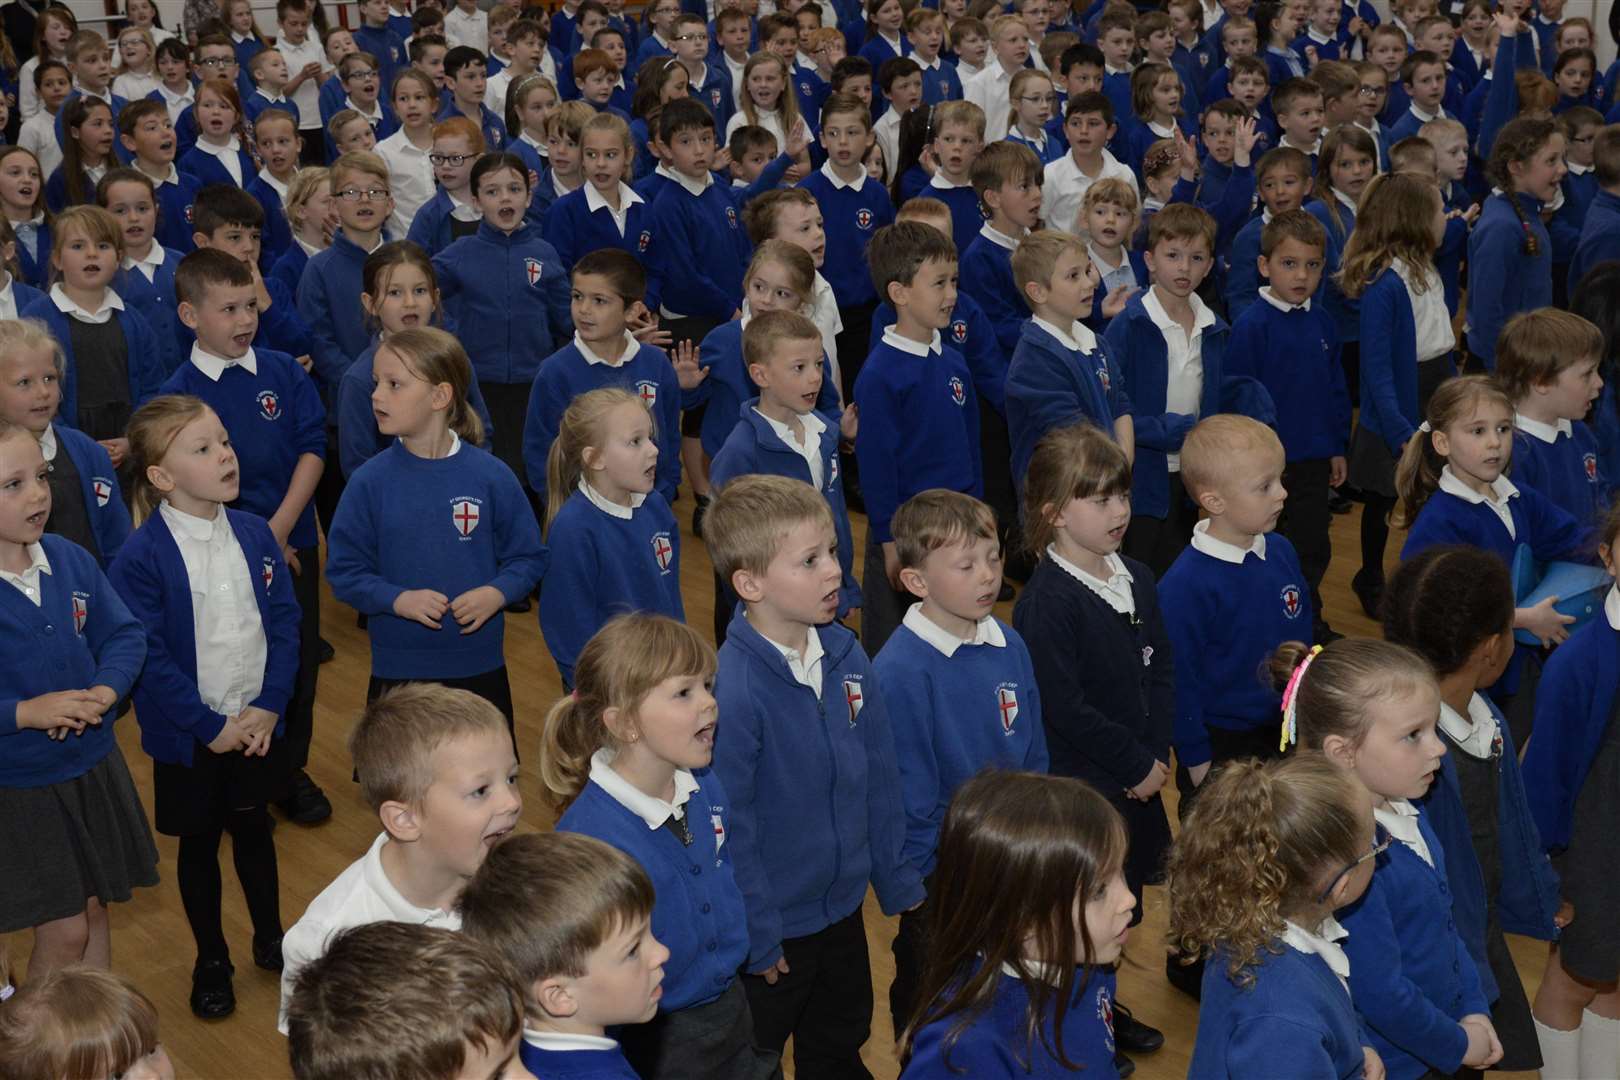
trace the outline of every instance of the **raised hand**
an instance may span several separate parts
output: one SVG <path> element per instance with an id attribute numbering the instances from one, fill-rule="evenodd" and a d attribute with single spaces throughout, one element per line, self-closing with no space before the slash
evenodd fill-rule
<path id="1" fill-rule="evenodd" d="M 701 367 L 699 363 L 699 349 L 689 338 L 679 343 L 672 354 L 672 361 L 681 390 L 691 390 L 698 386 L 709 374 L 708 369 Z"/>

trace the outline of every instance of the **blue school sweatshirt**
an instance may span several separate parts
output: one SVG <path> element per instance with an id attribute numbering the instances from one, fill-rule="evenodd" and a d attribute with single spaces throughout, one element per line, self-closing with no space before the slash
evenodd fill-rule
<path id="1" fill-rule="evenodd" d="M 592 836 L 632 856 L 651 877 L 657 899 L 651 914 L 651 934 L 671 952 L 664 965 L 663 995 L 658 1011 L 668 1013 L 711 1002 L 731 987 L 747 955 L 748 941 L 743 896 L 736 883 L 727 828 L 730 810 L 725 790 L 712 769 L 704 768 L 688 774 L 697 785 L 685 803 L 685 820 L 694 842 L 688 847 L 670 828 L 654 827 L 592 780 L 556 822 L 556 830 Z"/>
<path id="2" fill-rule="evenodd" d="M 744 402 L 730 435 L 712 457 L 710 483 L 718 490 L 734 477 L 755 474 L 784 476 L 810 484 L 810 469 L 804 457 L 780 437 L 757 408 L 758 396 Z M 837 618 L 862 605 L 862 593 L 853 571 L 855 553 L 839 463 L 840 432 L 837 413 L 820 410 L 818 401 L 818 414 L 826 426 L 820 441 L 823 481 L 820 489 L 832 515 L 839 561 L 842 571 Z"/>
<path id="3" fill-rule="evenodd" d="M 1336 277 L 1341 267 L 1343 255 L 1355 222 L 1355 210 L 1336 200 L 1337 196 L 1330 192 L 1326 197 L 1335 200 L 1334 210 L 1338 216 L 1337 224 L 1322 198 L 1313 198 L 1303 208 L 1321 222 L 1327 232 L 1328 242 L 1324 271 L 1325 284 L 1322 303 L 1334 321 L 1341 345 L 1360 341 L 1359 302 L 1346 296 L 1336 283 Z"/>
<path id="4" fill-rule="evenodd" d="M 1608 504 L 1607 479 L 1602 470 L 1596 438 L 1584 421 L 1571 422 L 1567 433 L 1559 426 L 1551 443 L 1521 427 L 1514 434 L 1512 460 L 1514 481 L 1530 486 L 1583 523 L 1596 522 Z"/>
<path id="5" fill-rule="evenodd" d="M 1458 932 L 1452 909 L 1454 900 L 1447 879 L 1446 854 L 1421 807 L 1417 821 L 1434 863 L 1431 868 L 1410 846 L 1398 841 L 1380 856 L 1365 895 L 1336 915 L 1349 934 L 1342 944 L 1350 963 L 1350 989 L 1367 1029 L 1369 1044 L 1380 1054 L 1390 1080 L 1414 1080 L 1432 1069 L 1446 1075 L 1458 1070 L 1467 1047 L 1467 1036 L 1456 1022 L 1467 1014 L 1490 1014 L 1476 968 Z"/>
<path id="6" fill-rule="evenodd" d="M 622 234 L 607 203 L 594 200 L 595 189 L 587 183 L 552 203 L 544 216 L 543 237 L 557 251 L 565 271 L 571 273 L 574 264 L 587 253 L 606 248 L 618 248 L 643 259 L 651 244 L 651 209 L 639 195 L 622 182 L 620 191 L 621 205 L 627 211 Z M 649 288 L 647 304 L 650 310 L 657 311 L 657 293 Z"/>
<path id="7" fill-rule="evenodd" d="M 692 80 L 689 84 L 689 96 L 703 103 L 709 110 L 714 119 L 716 132 L 725 132 L 728 123 L 736 108 L 733 97 L 730 71 L 722 64 L 706 62 L 703 80 Z"/>
<path id="8" fill-rule="evenodd" d="M 290 225 L 287 219 L 282 199 L 273 186 L 260 175 L 255 174 L 245 183 L 245 190 L 256 198 L 263 208 L 265 217 L 261 230 L 261 249 L 259 264 L 262 273 L 268 272 L 293 242 Z"/>
<path id="9" fill-rule="evenodd" d="M 1256 378 L 1271 395 L 1276 410 L 1277 430 L 1289 462 L 1319 460 L 1347 454 L 1351 408 L 1340 358 L 1337 337 L 1331 318 L 1312 299 L 1284 311 L 1267 295 L 1248 307 L 1234 322 L 1225 355 L 1226 374 Z"/>
<path id="10" fill-rule="evenodd" d="M 871 665 L 852 632 L 835 622 L 813 628 L 823 648 L 819 692 L 795 680 L 779 647 L 764 638 L 739 610 L 733 617 L 719 655 L 715 692 L 725 722 L 716 733 L 714 767 L 731 799 L 730 839 L 737 881 L 745 899 L 750 946 L 745 971 L 759 972 L 782 957 L 782 941 L 815 933 L 860 909 L 870 882 L 886 915 L 900 912 L 925 898 L 920 873 L 901 853 L 906 829 L 899 776 L 885 700 Z"/>
<path id="11" fill-rule="evenodd" d="M 250 372 L 243 359 L 226 367 L 215 380 L 189 359 L 164 384 L 163 393 L 189 394 L 203 399 L 218 415 L 232 441 L 240 467 L 240 489 L 236 507 L 269 520 L 280 507 L 300 458 L 306 453 L 325 458 L 325 410 L 313 381 L 291 357 L 271 350 L 252 350 L 257 370 Z M 313 497 L 305 506 L 287 540 L 296 549 L 314 548 L 318 545 Z"/>
<path id="12" fill-rule="evenodd" d="M 97 442 L 81 432 L 58 422 L 53 422 L 52 429 L 57 441 L 58 453 L 66 453 L 79 477 L 81 499 L 97 548 L 93 553 L 103 570 L 116 558 L 132 529 L 130 513 L 123 500 L 116 472 L 105 449 Z"/>
<path id="13" fill-rule="evenodd" d="M 955 64 L 941 53 L 937 67 L 923 67 L 923 103 L 933 105 L 946 101 L 962 100 L 964 96 L 963 84 Z M 1067 147 L 1060 141 L 1056 148 L 1057 157 L 1066 151 Z M 825 100 L 824 96 L 817 104 L 817 114 Z"/>
<path id="14" fill-rule="evenodd" d="M 834 178 L 830 164 L 804 178 L 799 185 L 814 194 L 823 214 L 826 242 L 823 271 L 840 306 L 845 308 L 874 303 L 877 299 L 866 259 L 866 247 L 876 230 L 894 222 L 894 207 L 885 188 L 862 173 L 855 184 L 847 184 Z"/>
<path id="15" fill-rule="evenodd" d="M 1022 325 L 1030 318 L 1030 309 L 1016 285 L 1011 266 L 1011 255 L 1018 241 L 1013 240 L 1013 249 L 1001 242 L 1007 239 L 986 224 L 962 252 L 959 264 L 959 294 L 971 297 L 990 321 L 998 344 L 1004 356 L 1010 358 L 1017 346 Z"/>
<path id="16" fill-rule="evenodd" d="M 483 221 L 476 234 L 459 239 L 432 259 L 447 317 L 453 320 L 479 380 L 486 384 L 525 384 L 533 382 L 541 361 L 566 341 L 572 330 L 568 276 L 554 248 L 541 237 L 537 228 L 526 224 L 508 234 Z"/>
<path id="17" fill-rule="evenodd" d="M 1111 797 L 1143 781 L 1156 760 L 1168 763 L 1175 710 L 1174 677 L 1168 632 L 1152 572 L 1142 563 L 1120 556 L 1130 578 L 1135 614 L 1124 616 L 1049 556 L 1041 558 L 1014 606 L 1013 622 L 1028 644 L 1042 703 L 1042 714 L 1052 774 L 1077 777 Z M 1089 662 L 1076 665 L 1074 657 L 1085 654 Z"/>
<path id="18" fill-rule="evenodd" d="M 540 597 L 539 620 L 548 651 L 557 664 L 565 685 L 571 685 L 574 664 L 588 640 L 615 615 L 642 610 L 684 621 L 679 562 L 680 533 L 669 505 L 656 489 L 622 516 L 599 509 L 581 490 L 566 494 L 550 493 L 547 498 L 566 498 L 546 534 L 553 556 L 548 582 Z"/>
<path id="19" fill-rule="evenodd" d="M 981 629 L 979 642 L 964 642 L 929 622 L 915 604 L 871 663 L 883 690 L 895 746 L 906 825 L 902 857 L 926 877 L 935 869 L 939 831 L 952 798 L 959 786 L 987 767 L 1044 773 L 1048 770 L 1048 754 L 1042 718 L 1043 707 L 1030 650 L 1016 630 L 989 615 L 1001 643 Z M 952 650 L 948 655 L 940 648 L 940 641 Z"/>
<path id="20" fill-rule="evenodd" d="M 1222 557 L 1200 550 L 1204 529 L 1195 529 L 1194 542 L 1184 549 L 1160 582 L 1159 592 L 1174 655 L 1176 712 L 1173 739 L 1179 762 L 1189 768 L 1211 761 L 1209 727 L 1246 731 L 1280 725 L 1280 695 L 1256 675 L 1262 663 L 1283 641 L 1312 641 L 1312 600 L 1294 549 L 1283 535 L 1274 531 L 1256 539 L 1264 547 L 1244 552 L 1241 563 L 1227 561 L 1232 547 L 1221 543 Z"/>
<path id="21" fill-rule="evenodd" d="M 1360 425 L 1382 438 L 1397 461 L 1421 420 L 1418 404 L 1418 380 L 1415 319 L 1407 287 L 1395 270 L 1386 268 L 1365 290 L 1360 300 L 1361 353 L 1360 370 Z"/>
<path id="22" fill-rule="evenodd" d="M 154 181 L 157 193 L 157 220 L 155 234 L 157 242 L 183 256 L 195 249 L 192 207 L 202 185 L 196 178 L 176 168 L 169 178 L 162 181 Z"/>
<path id="23" fill-rule="evenodd" d="M 42 214 L 39 223 L 33 226 L 34 234 L 33 248 L 20 234 L 22 226 L 14 226 L 14 231 L 19 232 L 16 248 L 16 255 L 21 273 L 15 280 L 33 290 L 29 300 L 44 294 L 39 291 L 48 288 L 51 269 L 52 234 L 50 226 Z M 17 307 L 20 314 L 26 305 L 23 292 L 17 293 Z"/>
<path id="24" fill-rule="evenodd" d="M 483 133 L 486 147 L 494 148 L 504 146 L 507 140 L 507 134 L 503 120 L 486 106 L 480 103 L 478 117 L 468 117 L 478 123 Z M 453 99 L 446 101 L 435 119 L 441 121 L 455 117 L 466 115 L 458 109 Z M 385 123 L 392 114 L 385 104 Z M 379 128 L 379 139 L 387 136 L 391 131 L 385 132 Z"/>
<path id="25" fill-rule="evenodd" d="M 162 513 L 154 512 L 132 536 L 109 571 L 109 578 L 145 629 L 147 644 L 146 662 L 132 692 L 143 750 L 157 762 L 189 766 L 225 726 L 226 716 L 209 708 L 199 696 L 191 582 L 180 550 Z M 264 519 L 250 512 L 224 509 L 224 517 L 239 544 L 251 578 L 267 649 L 261 692 L 250 704 L 278 715 L 273 737 L 284 735 L 285 710 L 292 695 L 299 668 L 299 606 L 280 547 Z"/>
<path id="26" fill-rule="evenodd" d="M 536 1077 L 545 1077 L 549 1080 L 639 1080 L 638 1074 L 633 1070 L 624 1056 L 622 1049 L 616 1042 L 612 1048 L 590 1049 L 548 1050 L 532 1044 L 526 1039 L 519 1043 L 519 1057 L 526 1069 Z"/>
<path id="27" fill-rule="evenodd" d="M 1022 135 L 1014 125 L 1005 137 L 1006 141 L 1014 142 L 1027 147 L 1036 154 L 1043 167 L 1064 156 L 1069 149 L 1065 141 L 1043 129 L 1038 141 Z M 961 95 L 954 99 L 938 99 L 941 100 L 959 100 Z M 926 94 L 924 103 L 931 104 L 939 103 L 926 101 Z"/>
<path id="28" fill-rule="evenodd" d="M 1278 939 L 1263 947 L 1245 973 L 1252 981 L 1241 987 L 1231 980 L 1228 952 L 1218 948 L 1204 966 L 1198 1028 L 1187 1080 L 1227 1080 L 1231 1077 L 1311 1077 L 1323 1080 L 1361 1080 L 1365 1061 L 1364 1046 L 1366 1039 L 1348 991 L 1321 956 L 1296 949 Z"/>
<path id="29" fill-rule="evenodd" d="M 1581 626 L 1547 658 L 1537 690 L 1535 734 L 1525 749 L 1522 769 L 1527 800 L 1546 849 L 1555 852 L 1568 847 L 1575 805 L 1607 732 L 1616 697 L 1620 692 L 1620 634 L 1606 614 Z"/>
<path id="30" fill-rule="evenodd" d="M 573 399 L 591 390 L 614 385 L 636 393 L 652 411 L 659 450 L 655 486 L 666 502 L 673 502 L 680 481 L 679 426 L 682 394 L 675 371 L 665 352 L 655 347 L 627 341 L 624 355 L 616 366 L 587 362 L 576 338 L 541 363 L 530 394 L 523 436 L 523 459 L 529 487 L 543 496 L 546 492 L 546 462 L 564 413 Z"/>
<path id="31" fill-rule="evenodd" d="M 373 365 L 378 344 L 375 340 L 344 374 L 333 407 L 338 430 L 339 461 L 344 477 L 349 477 L 365 462 L 393 444 L 395 437 L 380 435 L 370 397 L 374 389 Z M 467 403 L 477 412 L 484 427 L 484 447 L 491 446 L 493 427 L 476 375 L 472 373 L 467 390 Z"/>
<path id="32" fill-rule="evenodd" d="M 1156 294 L 1149 290 L 1133 296 L 1119 316 L 1112 320 L 1105 336 L 1125 375 L 1125 391 L 1133 405 L 1136 451 L 1132 472 L 1132 504 L 1134 514 L 1163 518 L 1169 511 L 1173 490 L 1167 456 L 1178 452 L 1185 437 L 1200 416 L 1210 416 L 1222 411 L 1224 366 L 1229 328 L 1218 316 L 1201 330 L 1202 385 L 1197 415 L 1168 413 L 1166 399 L 1169 374 L 1166 338 L 1143 304 L 1146 297 Z"/>
<path id="33" fill-rule="evenodd" d="M 181 326 L 177 314 L 177 298 L 174 281 L 176 268 L 184 255 L 179 251 L 163 248 L 163 263 L 156 267 L 151 280 L 140 270 L 132 266 L 123 266 L 114 277 L 112 287 L 125 302 L 128 308 L 140 314 L 153 330 L 160 364 L 165 376 L 173 373 L 188 358 L 181 350 Z"/>
<path id="34" fill-rule="evenodd" d="M 1125 389 L 1125 380 L 1106 341 L 1075 323 L 1083 350 L 1071 350 L 1031 318 L 1021 325 L 1019 342 L 1010 358 L 1006 383 L 1007 418 L 1011 442 L 1013 479 L 1021 494 L 1029 461 L 1040 438 L 1052 429 L 1082 421 L 1089 421 L 1112 438 L 1115 420 L 1134 411 Z"/>
<path id="35" fill-rule="evenodd" d="M 401 593 L 413 589 L 434 589 L 452 600 L 466 591 L 487 585 L 496 588 L 509 604 L 529 595 L 546 571 L 548 555 L 528 500 L 510 469 L 487 451 L 462 443 L 454 454 L 440 459 L 418 458 L 397 441 L 356 470 L 349 479 L 331 526 L 326 572 L 335 596 L 368 617 L 373 678 L 462 678 L 496 670 L 504 665 L 504 616 L 499 610 L 475 633 L 465 635 L 447 611 L 438 631 L 394 614 L 393 605 Z"/>
<path id="36" fill-rule="evenodd" d="M 664 309 L 677 315 L 723 321 L 731 318 L 743 299 L 743 273 L 752 254 L 752 245 L 741 223 L 740 212 L 729 188 L 710 175 L 700 195 L 694 195 L 681 183 L 667 184 L 652 201 L 650 255 L 646 260 L 662 281 Z"/>
<path id="37" fill-rule="evenodd" d="M 345 370 L 368 345 L 371 337 L 359 299 L 363 286 L 363 267 L 369 252 L 362 250 L 339 229 L 328 248 L 310 257 L 297 286 L 297 310 L 312 334 L 314 372 L 324 386 L 332 389 L 338 385 Z"/>
<path id="38" fill-rule="evenodd" d="M 1113 1019 L 1117 976 L 1111 969 L 1081 968 L 1075 974 L 1075 996 L 1064 1013 L 1063 1048 L 1066 1056 L 1078 1069 L 1067 1068 L 1052 1052 L 1054 1015 L 1045 1018 L 1032 1044 L 1028 1032 L 1029 994 L 1021 978 L 1001 972 L 987 1008 L 962 1033 L 952 1045 L 946 1040 L 961 1017 L 954 1016 L 920 1026 L 914 1038 L 912 1057 L 901 1075 L 903 1080 L 953 1080 L 958 1077 L 1026 1077 L 1036 1080 L 1052 1080 L 1079 1074 L 1098 1080 L 1117 1080 Z"/>
<path id="39" fill-rule="evenodd" d="M 1494 370 L 1496 341 L 1502 327 L 1515 314 L 1553 304 L 1551 238 L 1540 216 L 1542 203 L 1522 193 L 1516 196 L 1524 221 L 1516 216 L 1507 196 L 1493 194 L 1484 200 L 1482 212 L 1469 238 L 1468 264 L 1476 268 L 1492 267 L 1491 272 L 1470 274 L 1468 297 L 1468 319 L 1467 342 L 1469 351 L 1483 362 L 1487 370 Z M 1524 253 L 1527 232 L 1536 239 L 1538 252 L 1534 257 Z"/>
<path id="40" fill-rule="evenodd" d="M 89 552 L 61 536 L 46 533 L 39 540 L 52 571 L 38 575 L 42 603 L 37 607 L 14 586 L 0 585 L 0 635 L 9 645 L 0 655 L 0 738 L 6 739 L 0 761 L 0 788 L 44 787 L 82 776 L 117 748 L 113 725 L 119 710 L 116 704 L 104 713 L 101 721 L 62 741 L 53 740 L 45 730 L 18 727 L 15 715 L 20 703 L 45 694 L 102 685 L 113 689 L 122 700 L 141 672 L 146 653 L 146 634 Z"/>
<path id="41" fill-rule="evenodd" d="M 290 247 L 278 258 L 266 280 L 274 279 L 280 282 L 296 300 L 304 270 L 310 257 L 301 244 L 295 238 Z"/>
<path id="42" fill-rule="evenodd" d="M 974 298 L 959 292 L 953 310 L 950 324 L 941 334 L 943 342 L 961 353 L 973 376 L 974 387 L 980 398 L 999 414 L 1005 414 L 1006 354 L 995 340 L 993 328 Z M 880 302 L 872 312 L 870 340 L 880 340 L 884 329 L 896 323 L 896 313 L 890 303 Z"/>
<path id="43" fill-rule="evenodd" d="M 943 346 L 937 331 L 931 347 L 908 341 L 896 346 L 887 332 L 875 344 L 856 380 L 853 397 L 861 417 L 856 447 L 872 542 L 891 542 L 890 519 L 901 504 L 923 490 L 940 487 L 981 497 L 983 489 L 977 398 L 966 363 L 955 349 Z"/>
<path id="44" fill-rule="evenodd" d="M 132 409 L 137 408 L 159 393 L 164 377 L 161 346 L 151 327 L 139 313 L 127 307 L 122 311 L 115 311 L 113 317 L 123 330 L 126 346 L 126 361 L 129 378 L 129 398 Z M 77 398 L 77 368 L 68 315 L 60 310 L 48 294 L 41 294 L 24 307 L 18 295 L 19 317 L 42 319 L 63 350 L 65 363 L 60 382 L 61 398 L 56 422 L 75 427 L 78 417 Z"/>
<path id="45" fill-rule="evenodd" d="M 385 88 L 391 88 L 395 76 L 410 64 L 404 38 L 412 35 L 399 35 L 386 23 L 380 27 L 365 25 L 362 19 L 362 24 L 351 31 L 352 37 L 361 50 L 374 56 L 381 67 L 379 85 L 386 90 L 381 96 L 390 97 Z"/>
<path id="46" fill-rule="evenodd" d="M 1582 227 L 1576 251 L 1570 261 L 1567 283 L 1569 293 L 1573 294 L 1578 284 L 1588 271 L 1600 263 L 1620 258 L 1620 196 L 1601 189 L 1594 197 Z"/>
<path id="47" fill-rule="evenodd" d="M 178 168 L 196 178 L 201 188 L 216 184 L 223 184 L 245 189 L 246 184 L 256 176 L 257 167 L 245 146 L 240 147 L 234 152 L 241 171 L 241 182 L 236 181 L 219 158 L 203 149 L 200 145 L 195 145 L 177 160 Z"/>
<path id="48" fill-rule="evenodd" d="M 701 438 L 704 452 L 713 458 L 731 436 L 743 414 L 744 403 L 759 396 L 759 389 L 749 375 L 743 357 L 741 342 L 744 323 L 752 320 L 751 312 L 741 319 L 726 321 L 706 335 L 700 345 L 699 364 L 709 372 L 693 396 L 703 403 Z M 838 389 L 827 364 L 814 409 L 832 422 L 834 433 L 839 425 Z"/>

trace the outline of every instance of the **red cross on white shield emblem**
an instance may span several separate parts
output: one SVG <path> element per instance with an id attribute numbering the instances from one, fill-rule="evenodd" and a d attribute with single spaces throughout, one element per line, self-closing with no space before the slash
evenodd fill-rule
<path id="1" fill-rule="evenodd" d="M 658 383 L 648 380 L 637 381 L 636 388 L 638 396 L 648 409 L 652 409 L 656 406 L 658 390 Z"/>
<path id="2" fill-rule="evenodd" d="M 274 563 L 271 558 L 265 557 L 262 562 L 261 576 L 265 590 L 268 592 L 271 587 L 274 576 Z"/>
<path id="3" fill-rule="evenodd" d="M 540 260 L 530 257 L 526 257 L 524 263 L 528 284 L 532 287 L 538 287 L 543 277 L 543 266 Z"/>
<path id="4" fill-rule="evenodd" d="M 667 533 L 658 533 L 651 539 L 651 545 L 655 560 L 661 572 L 668 572 L 673 560 L 674 550 Z"/>
<path id="5" fill-rule="evenodd" d="M 857 717 L 864 704 L 861 682 L 857 680 L 845 679 L 843 685 L 849 716 L 849 723 L 851 727 L 855 726 Z"/>
<path id="6" fill-rule="evenodd" d="M 965 404 L 965 387 L 963 382 L 959 377 L 953 376 L 949 381 L 950 388 L 952 399 L 959 407 Z"/>
<path id="7" fill-rule="evenodd" d="M 1000 720 L 1004 733 L 1011 734 L 1019 711 L 1019 705 L 1015 688 L 1008 686 L 997 687 L 997 698 Z"/>
<path id="8" fill-rule="evenodd" d="M 1583 467 L 1585 475 L 1589 482 L 1596 482 L 1597 478 L 1597 462 L 1596 455 L 1592 453 L 1588 453 L 1583 456 Z"/>
<path id="9" fill-rule="evenodd" d="M 83 594 L 74 593 L 72 597 L 72 610 L 76 633 L 83 634 L 88 615 L 87 599 Z"/>
<path id="10" fill-rule="evenodd" d="M 105 507 L 110 501 L 112 490 L 111 483 L 105 479 L 98 477 L 92 479 L 92 487 L 97 507 Z"/>
<path id="11" fill-rule="evenodd" d="M 1290 618 L 1295 618 L 1300 614 L 1302 601 L 1301 590 L 1295 585 L 1291 584 L 1284 587 L 1280 595 L 1285 613 Z"/>
<path id="12" fill-rule="evenodd" d="M 480 510 L 478 505 L 469 500 L 463 499 L 452 502 L 452 522 L 458 533 L 463 537 L 469 537 L 477 526 L 480 519 Z"/>

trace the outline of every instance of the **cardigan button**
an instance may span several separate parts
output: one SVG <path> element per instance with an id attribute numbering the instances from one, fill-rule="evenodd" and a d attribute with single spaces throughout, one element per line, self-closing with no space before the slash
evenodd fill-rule
<path id="1" fill-rule="evenodd" d="M 709 941 L 706 947 L 708 952 L 715 952 L 717 948 L 717 945 L 715 941 Z"/>
<path id="2" fill-rule="evenodd" d="M 701 912 L 705 914 L 710 913 L 711 909 L 711 904 L 705 902 L 701 907 Z"/>
<path id="3" fill-rule="evenodd" d="M 691 872 L 693 876 L 698 876 L 701 872 L 701 867 L 697 865 L 693 865 L 691 868 Z"/>

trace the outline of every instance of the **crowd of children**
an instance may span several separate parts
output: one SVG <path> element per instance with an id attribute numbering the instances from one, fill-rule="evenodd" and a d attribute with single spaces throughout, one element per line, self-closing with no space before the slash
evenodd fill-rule
<path id="1" fill-rule="evenodd" d="M 898 918 L 889 1006 L 904 1077 L 1126 1074 L 1170 1037 L 1118 1000 L 1116 971 L 1148 885 L 1169 888 L 1168 982 L 1202 1002 L 1191 1076 L 1431 1077 L 1541 1068 L 1548 1078 L 1620 1076 L 1620 892 L 1612 852 L 1620 784 L 1620 544 L 1620 123 L 1620 64 L 1598 71 L 1595 28 L 1556 0 L 1393 0 L 1387 14 L 1340 0 L 938 0 L 686 0 L 565 0 L 561 7 L 363 0 L 350 30 L 313 0 L 277 0 L 271 36 L 248 0 L 188 0 L 176 34 L 149 0 L 129 0 L 114 34 L 46 6 L 24 63 L 0 40 L 0 592 L 0 728 L 0 931 L 34 930 L 27 975 L 14 995 L 0 954 L 0 1074 L 173 1076 L 150 1000 L 110 967 L 109 906 L 158 881 L 153 830 L 179 838 L 175 877 L 195 945 L 190 1010 L 212 1020 L 236 1009 L 219 858 L 225 833 L 252 924 L 251 961 L 282 976 L 280 1023 L 298 1076 L 775 1077 L 790 1038 L 796 1076 L 863 1079 L 875 1004 L 863 902 Z M 349 738 L 355 778 L 382 831 L 286 928 L 270 810 L 306 826 L 333 814 L 308 769 L 319 681 L 321 573 L 370 637 L 368 701 Z M 563 687 L 536 746 L 518 745 L 504 615 L 533 612 Z M 1384 639 L 1345 639 L 1324 617 L 1333 519 L 1360 511 L 1351 590 Z M 713 564 L 713 637 L 686 624 L 679 501 Z M 519 760 L 543 780 L 557 830 L 520 836 Z M 112 730 L 131 706 L 152 774 L 150 819 Z M 1517 976 L 1507 932 L 1552 943 L 1533 1002 Z M 1543 595 L 1541 574 L 1587 574 L 1584 597 Z"/>

